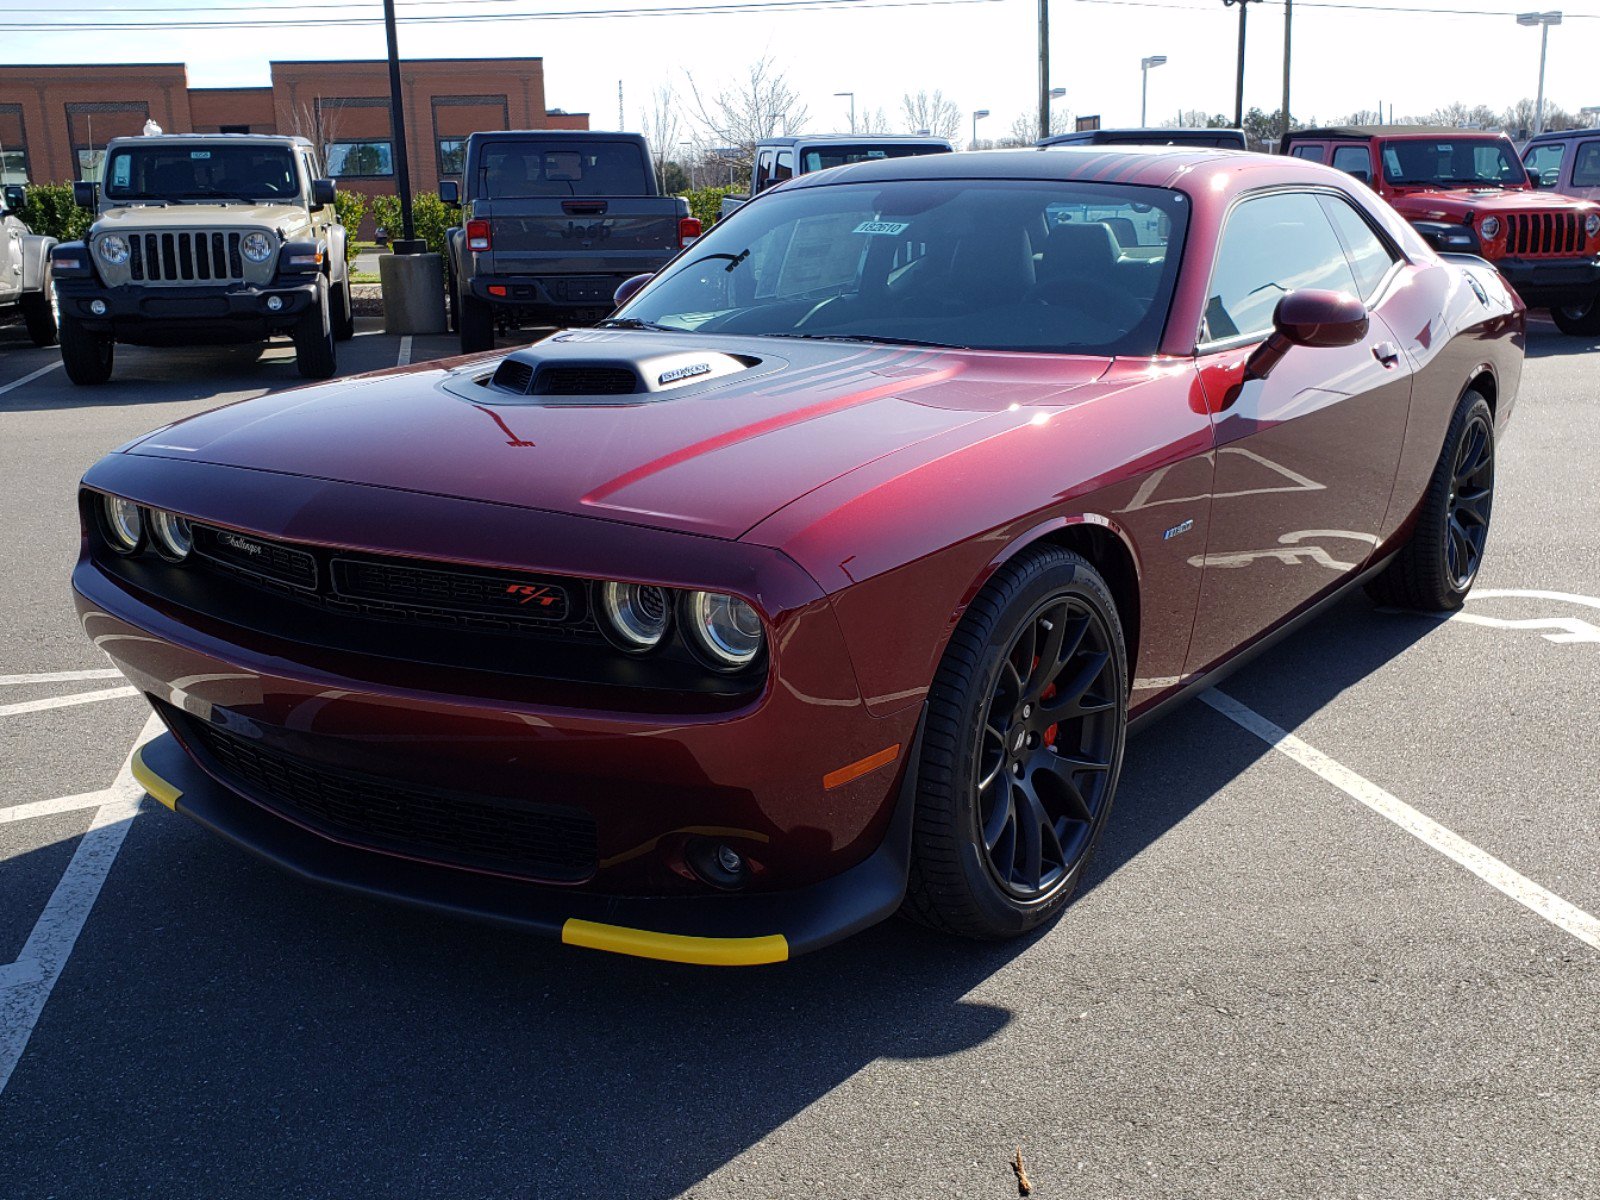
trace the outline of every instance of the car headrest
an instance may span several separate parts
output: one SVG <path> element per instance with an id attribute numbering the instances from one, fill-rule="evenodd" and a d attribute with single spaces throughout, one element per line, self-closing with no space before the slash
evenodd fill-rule
<path id="1" fill-rule="evenodd" d="M 1113 269 L 1119 257 L 1118 246 L 1110 228 L 1102 222 L 1075 222 L 1055 225 L 1045 246 L 1040 273 L 1051 279 L 1069 275 L 1086 275 L 1103 277 Z"/>

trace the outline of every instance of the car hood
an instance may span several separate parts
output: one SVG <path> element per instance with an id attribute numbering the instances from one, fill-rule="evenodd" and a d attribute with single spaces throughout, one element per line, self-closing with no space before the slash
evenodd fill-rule
<path id="1" fill-rule="evenodd" d="M 1476 190 L 1462 189 L 1421 190 L 1396 196 L 1390 201 L 1396 209 L 1410 219 L 1460 221 L 1471 215 L 1480 217 L 1492 214 L 1545 212 L 1600 212 L 1600 207 L 1592 202 L 1545 191 L 1492 189 Z"/>
<path id="2" fill-rule="evenodd" d="M 100 213 L 94 225 L 94 234 L 152 229 L 242 227 L 282 230 L 299 228 L 309 223 L 309 217 L 305 209 L 294 205 L 238 202 L 222 204 L 177 203 L 171 204 L 142 204 L 109 209 Z"/>
<path id="3" fill-rule="evenodd" d="M 893 455 L 932 456 L 952 430 L 968 428 L 973 440 L 1006 432 L 1105 373 L 1111 360 L 1101 357 L 930 350 L 790 339 L 700 338 L 690 334 L 591 331 L 558 335 L 513 357 L 583 354 L 613 364 L 643 364 L 653 387 L 661 359 L 735 360 L 732 373 L 689 372 L 684 384 L 641 396 L 521 396 L 498 390 L 490 382 L 506 355 L 480 356 L 320 385 L 244 402 L 179 422 L 125 447 L 123 452 L 423 492 L 736 538 L 791 501 L 863 465 Z"/>

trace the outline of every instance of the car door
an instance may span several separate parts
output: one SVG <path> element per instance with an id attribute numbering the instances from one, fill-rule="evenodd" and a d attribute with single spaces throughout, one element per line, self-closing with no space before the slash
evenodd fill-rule
<path id="1" fill-rule="evenodd" d="M 23 271 L 22 242 L 24 228 L 20 221 L 7 214 L 0 215 L 0 301 L 11 302 L 20 293 L 23 281 L 22 275 Z"/>
<path id="2" fill-rule="evenodd" d="M 1600 201 L 1600 139 L 1581 140 L 1574 146 L 1570 169 L 1564 190 L 1567 194 L 1593 201 Z"/>
<path id="3" fill-rule="evenodd" d="M 1412 367 L 1381 315 L 1384 289 L 1394 287 L 1399 257 L 1344 198 L 1310 191 L 1278 191 L 1246 197 L 1229 214 L 1214 264 L 1197 364 L 1208 407 L 1213 414 L 1216 460 L 1212 518 L 1205 552 L 1190 562 L 1203 570 L 1201 605 L 1186 671 L 1202 670 L 1343 582 L 1369 559 L 1393 490 L 1409 409 Z M 1245 380 L 1245 363 L 1271 330 L 1272 315 L 1280 296 L 1299 289 L 1337 289 L 1377 303 L 1366 338 L 1342 349 L 1292 347 L 1265 380 Z M 1360 250 L 1353 256 L 1335 226 L 1348 224 Z"/>

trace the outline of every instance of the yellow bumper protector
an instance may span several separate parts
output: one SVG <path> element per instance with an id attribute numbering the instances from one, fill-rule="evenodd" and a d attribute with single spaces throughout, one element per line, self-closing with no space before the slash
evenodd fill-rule
<path id="1" fill-rule="evenodd" d="M 150 796 L 162 804 L 175 811 L 177 802 L 182 795 L 181 790 L 156 774 L 144 761 L 142 755 L 143 746 L 134 752 L 131 762 L 131 772 L 134 778 Z"/>
<path id="2" fill-rule="evenodd" d="M 721 966 L 759 965 L 785 961 L 789 958 L 788 940 L 779 934 L 745 938 L 721 938 L 689 936 L 654 932 L 582 920 L 573 918 L 563 923 L 561 939 L 565 944 L 645 958 L 698 965 Z"/>

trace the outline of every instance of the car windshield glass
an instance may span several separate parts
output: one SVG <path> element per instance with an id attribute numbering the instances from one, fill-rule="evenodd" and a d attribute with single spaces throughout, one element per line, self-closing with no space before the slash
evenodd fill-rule
<path id="1" fill-rule="evenodd" d="M 259 145 L 190 145 L 118 148 L 111 153 L 104 177 L 104 194 L 111 199 L 230 199 L 293 200 L 299 192 L 293 157 L 286 147 Z"/>
<path id="2" fill-rule="evenodd" d="M 620 315 L 678 329 L 733 334 L 864 340 L 988 349 L 1143 355 L 1155 353 L 1171 300 L 1190 205 L 1176 191 L 1119 185 L 973 180 L 925 180 L 785 188 L 729 216 L 625 306 Z"/>
<path id="3" fill-rule="evenodd" d="M 650 173 L 637 143 L 622 141 L 496 141 L 485 144 L 477 165 L 480 197 L 490 198 L 587 197 L 643 196 L 649 194 Z"/>
<path id="4" fill-rule="evenodd" d="M 1464 186 L 1469 185 L 1525 185 L 1528 179 L 1509 141 L 1495 138 L 1434 140 L 1427 137 L 1387 142 L 1382 155 L 1386 182 L 1396 185 Z"/>
<path id="5" fill-rule="evenodd" d="M 889 158 L 899 158 L 936 153 L 947 152 L 948 148 L 936 145 L 856 144 L 830 144 L 807 147 L 801 152 L 803 172 L 808 173 L 847 164 Z"/>

